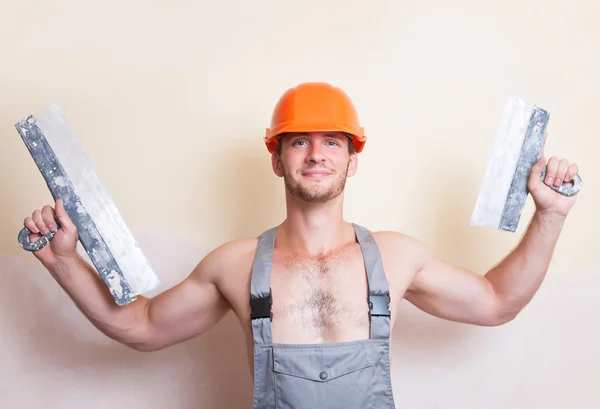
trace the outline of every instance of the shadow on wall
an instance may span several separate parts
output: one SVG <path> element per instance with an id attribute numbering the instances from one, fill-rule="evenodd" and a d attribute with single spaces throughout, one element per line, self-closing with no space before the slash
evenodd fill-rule
<path id="1" fill-rule="evenodd" d="M 0 255 L 0 308 L 2 319 L 0 327 L 0 360 L 3 364 L 0 373 L 0 395 L 4 401 L 18 402 L 25 407 L 39 407 L 40 403 L 31 391 L 44 396 L 44 406 L 50 408 L 69 407 L 65 403 L 76 396 L 93 397 L 93 402 L 86 402 L 86 408 L 105 407 L 110 404 L 152 408 L 178 408 L 199 407 L 217 409 L 236 407 L 247 407 L 252 400 L 252 390 L 245 350 L 243 334 L 235 317 L 231 313 L 212 330 L 197 338 L 160 351 L 143 353 L 130 349 L 107 338 L 88 322 L 49 274 L 37 261 L 27 262 L 13 256 Z"/>

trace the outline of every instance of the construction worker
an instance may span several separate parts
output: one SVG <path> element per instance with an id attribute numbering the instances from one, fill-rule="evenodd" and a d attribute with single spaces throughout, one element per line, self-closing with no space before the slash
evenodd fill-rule
<path id="1" fill-rule="evenodd" d="M 554 157 L 540 160 L 531 171 L 528 187 L 537 208 L 519 245 L 491 270 L 482 275 L 440 260 L 418 240 L 395 231 L 374 232 L 343 219 L 344 188 L 347 178 L 356 174 L 359 156 L 367 140 L 353 103 L 344 91 L 327 83 L 304 83 L 286 91 L 277 102 L 264 141 L 271 156 L 273 172 L 284 181 L 287 214 L 282 223 L 265 231 L 260 237 L 235 240 L 221 245 L 204 257 L 184 281 L 151 299 L 141 296 L 129 305 L 118 307 L 98 275 L 76 253 L 77 230 L 58 199 L 53 207 L 46 205 L 23 222 L 33 232 L 30 241 L 56 229 L 55 216 L 62 226 L 49 244 L 34 253 L 85 315 L 98 329 L 111 338 L 138 351 L 156 351 L 207 332 L 229 311 L 234 312 L 246 334 L 249 364 L 254 383 L 253 408 L 395 408 L 390 371 L 390 334 L 394 326 L 398 304 L 403 298 L 429 314 L 448 320 L 483 326 L 497 326 L 513 320 L 532 298 L 543 281 L 562 227 L 576 197 L 563 196 L 548 187 L 570 181 L 578 171 L 576 165 Z M 546 180 L 540 178 L 547 165 Z"/>

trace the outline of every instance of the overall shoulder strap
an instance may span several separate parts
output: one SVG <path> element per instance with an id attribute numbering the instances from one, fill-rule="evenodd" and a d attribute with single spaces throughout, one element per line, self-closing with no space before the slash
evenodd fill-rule
<path id="1" fill-rule="evenodd" d="M 389 289 L 389 284 L 384 272 L 381 256 L 377 244 L 369 231 L 365 228 L 359 225 L 353 224 L 357 240 L 361 248 L 367 274 L 369 290 L 369 297 L 368 302 L 370 311 L 371 323 L 371 338 L 389 338 L 390 334 L 390 323 L 391 313 L 389 309 L 390 300 Z"/>
<path id="2" fill-rule="evenodd" d="M 254 342 L 256 344 L 267 344 L 272 343 L 271 323 L 272 317 L 271 309 L 272 305 L 272 297 L 270 285 L 270 280 L 275 239 L 276 231 L 276 227 L 273 227 L 262 234 L 259 238 L 252 269 L 251 278 L 250 304 L 251 308 L 251 319 Z"/>

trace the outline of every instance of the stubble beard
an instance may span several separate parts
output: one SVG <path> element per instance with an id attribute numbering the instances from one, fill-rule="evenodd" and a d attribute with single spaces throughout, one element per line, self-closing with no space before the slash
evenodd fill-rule
<path id="1" fill-rule="evenodd" d="M 334 173 L 329 177 L 333 176 L 334 180 L 332 184 L 328 186 L 323 186 L 319 184 L 314 184 L 308 187 L 303 186 L 299 183 L 293 180 L 288 170 L 282 165 L 285 186 L 287 191 L 293 196 L 297 197 L 302 200 L 309 203 L 324 203 L 340 195 L 344 190 L 347 178 L 349 163 L 346 168 L 340 175 Z"/>

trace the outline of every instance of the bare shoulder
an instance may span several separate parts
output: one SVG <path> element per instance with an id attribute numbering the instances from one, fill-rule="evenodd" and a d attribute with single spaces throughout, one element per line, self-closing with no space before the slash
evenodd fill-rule
<path id="1" fill-rule="evenodd" d="M 400 254 L 407 255 L 403 253 L 414 254 L 419 254 L 428 252 L 426 246 L 419 240 L 413 237 L 397 231 L 377 231 L 371 233 L 381 251 L 399 252 Z"/>
<path id="2" fill-rule="evenodd" d="M 423 268 L 430 256 L 429 250 L 423 242 L 411 236 L 395 231 L 378 231 L 371 233 L 379 248 L 384 266 L 387 273 L 392 276 L 400 275 L 403 282 L 405 278 L 409 281 Z"/>
<path id="3" fill-rule="evenodd" d="M 231 274 L 241 270 L 245 270 L 250 267 L 255 253 L 258 242 L 258 238 L 245 238 L 229 241 L 215 248 L 204 257 L 193 271 L 192 275 L 199 280 L 216 282 L 227 277 Z"/>

